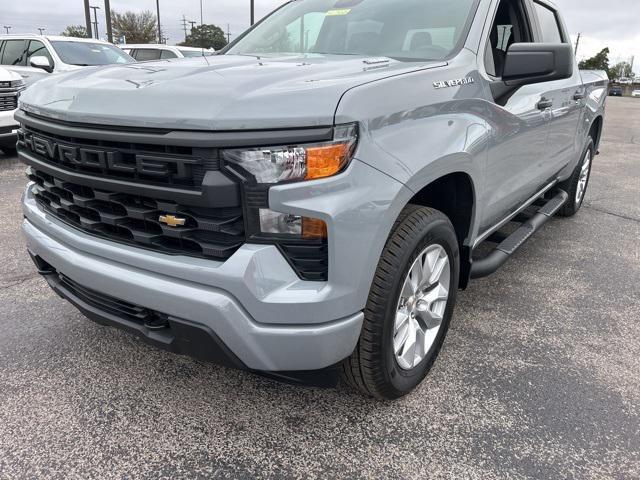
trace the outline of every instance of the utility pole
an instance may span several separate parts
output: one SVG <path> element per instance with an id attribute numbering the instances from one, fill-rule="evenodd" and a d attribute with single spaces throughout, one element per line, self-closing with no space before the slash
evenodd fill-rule
<path id="1" fill-rule="evenodd" d="M 156 0 L 157 8 L 157 17 L 158 31 L 158 35 L 159 43 L 162 44 L 162 38 L 163 40 L 161 29 L 160 10 L 159 0 Z"/>
<path id="2" fill-rule="evenodd" d="M 194 26 L 198 23 L 195 21 L 188 21 L 188 22 L 191 26 L 191 33 L 193 33 Z"/>
<path id="3" fill-rule="evenodd" d="M 574 55 L 578 56 L 577 55 L 578 50 L 581 37 L 581 33 L 579 33 L 577 37 L 575 48 Z"/>
<path id="4" fill-rule="evenodd" d="M 254 0 L 250 0 L 250 22 L 251 26 L 253 26 L 255 22 L 255 15 Z"/>
<path id="5" fill-rule="evenodd" d="M 13 27 L 9 26 L 3 26 L 3 27 L 6 31 L 7 34 L 9 34 L 9 30 Z"/>
<path id="6" fill-rule="evenodd" d="M 99 38 L 98 24 L 97 17 L 97 10 L 101 8 L 98 6 L 93 6 L 89 7 L 93 10 L 94 16 L 95 37 L 98 40 Z"/>
<path id="7" fill-rule="evenodd" d="M 182 24 L 184 31 L 185 42 L 186 42 L 187 36 L 187 24 L 189 23 L 186 19 L 185 15 L 183 14 L 182 20 Z"/>
<path id="8" fill-rule="evenodd" d="M 227 24 L 227 34 L 226 32 L 227 39 L 227 43 L 230 43 L 230 35 L 231 37 L 230 30 L 230 26 L 231 25 Z"/>
<path id="9" fill-rule="evenodd" d="M 43 31 L 47 29 L 46 28 L 42 28 L 40 27 L 36 29 L 39 30 L 39 34 L 42 35 L 43 35 Z"/>
<path id="10" fill-rule="evenodd" d="M 112 30 L 111 15 L 110 0 L 104 0 L 105 16 L 107 34 L 107 38 L 108 42 L 113 43 L 113 35 Z"/>
<path id="11" fill-rule="evenodd" d="M 200 26 L 204 25 L 203 24 L 203 0 L 200 0 Z"/>
<path id="12" fill-rule="evenodd" d="M 90 9 L 89 0 L 84 0 L 85 17 L 87 36 L 89 38 L 93 38 L 92 30 L 92 26 L 90 14 Z"/>

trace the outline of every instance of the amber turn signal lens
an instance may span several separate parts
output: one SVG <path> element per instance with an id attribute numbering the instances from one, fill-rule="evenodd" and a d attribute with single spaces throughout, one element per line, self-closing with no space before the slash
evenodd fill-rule
<path id="1" fill-rule="evenodd" d="M 319 239 L 327 239 L 327 227 L 325 222 L 321 220 L 313 218 L 302 217 L 302 237 L 305 238 L 310 239 L 314 238 Z"/>
<path id="2" fill-rule="evenodd" d="M 347 162 L 349 158 L 351 144 L 336 144 L 325 146 L 306 148 L 307 158 L 307 168 L 306 179 L 309 180 L 329 177 L 340 172 Z"/>

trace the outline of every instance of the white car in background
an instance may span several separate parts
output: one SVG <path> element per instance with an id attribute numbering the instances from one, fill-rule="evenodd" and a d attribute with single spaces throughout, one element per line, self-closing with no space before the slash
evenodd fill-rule
<path id="1" fill-rule="evenodd" d="M 140 62 L 176 58 L 186 58 L 206 56 L 211 56 L 216 54 L 215 50 L 199 48 L 179 46 L 173 46 L 161 44 L 127 44 L 120 47 L 136 60 Z"/>
<path id="2" fill-rule="evenodd" d="M 0 65 L 21 75 L 28 86 L 51 73 L 65 72 L 87 66 L 93 66 L 132 63 L 136 61 L 117 47 L 109 43 L 99 40 L 82 38 L 25 34 L 26 35 L 0 35 Z"/>
<path id="3" fill-rule="evenodd" d="M 25 88 L 25 84 L 21 76 L 16 73 L 0 67 L 0 148 L 7 154 L 15 153 L 18 124 L 14 118 L 14 114 L 17 108 L 18 100 L 20 93 Z"/>
<path id="4" fill-rule="evenodd" d="M 640 98 L 640 90 L 634 90 L 632 93 L 632 97 L 636 98 Z"/>

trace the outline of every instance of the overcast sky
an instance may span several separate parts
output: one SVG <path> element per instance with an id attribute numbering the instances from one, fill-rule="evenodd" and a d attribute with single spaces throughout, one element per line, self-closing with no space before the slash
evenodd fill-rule
<path id="1" fill-rule="evenodd" d="M 610 59 L 612 64 L 635 56 L 635 71 L 640 75 L 640 0 L 555 0 L 563 12 L 573 39 L 581 31 L 582 37 L 578 54 L 579 58 L 593 55 L 606 46 L 611 49 Z M 12 26 L 11 33 L 37 33 L 37 27 L 45 27 L 48 34 L 59 34 L 68 24 L 84 24 L 83 0 L 0 0 L 0 27 L 7 25 Z M 233 37 L 249 26 L 249 0 L 204 0 L 204 23 L 214 23 L 226 30 L 228 24 Z M 200 0 L 160 0 L 163 31 L 169 38 L 169 43 L 174 44 L 185 39 L 181 24 L 183 14 L 189 20 L 200 21 Z M 111 0 L 113 10 L 155 10 L 155 0 Z M 284 0 L 256 0 L 256 18 L 260 18 L 281 4 Z M 104 11 L 98 11 L 99 33 L 105 36 Z M 104 0 L 91 0 L 92 5 L 104 7 Z"/>

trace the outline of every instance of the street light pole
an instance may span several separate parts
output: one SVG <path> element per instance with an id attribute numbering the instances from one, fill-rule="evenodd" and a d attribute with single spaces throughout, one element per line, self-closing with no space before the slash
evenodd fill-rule
<path id="1" fill-rule="evenodd" d="M 41 27 L 37 28 L 39 30 L 39 34 L 42 35 L 43 35 L 43 31 L 47 29 L 46 28 L 42 28 Z"/>
<path id="2" fill-rule="evenodd" d="M 7 34 L 9 34 L 9 30 L 13 27 L 9 26 L 3 26 L 3 27 L 6 31 Z"/>
<path id="3" fill-rule="evenodd" d="M 92 6 L 89 8 L 93 9 L 94 17 L 95 37 L 97 39 L 99 39 L 99 33 L 97 17 L 97 10 L 101 8 L 98 6 Z"/>
<path id="4" fill-rule="evenodd" d="M 158 31 L 158 35 L 159 43 L 162 44 L 162 35 L 161 28 L 160 11 L 159 0 L 156 0 L 157 8 L 157 15 Z"/>
<path id="5" fill-rule="evenodd" d="M 107 34 L 107 38 L 108 42 L 113 43 L 113 35 L 112 30 L 111 15 L 110 0 L 104 0 L 105 16 Z"/>
<path id="6" fill-rule="evenodd" d="M 85 17 L 87 36 L 89 38 L 93 38 L 92 29 L 92 25 L 91 21 L 90 12 L 89 0 L 84 0 Z"/>

